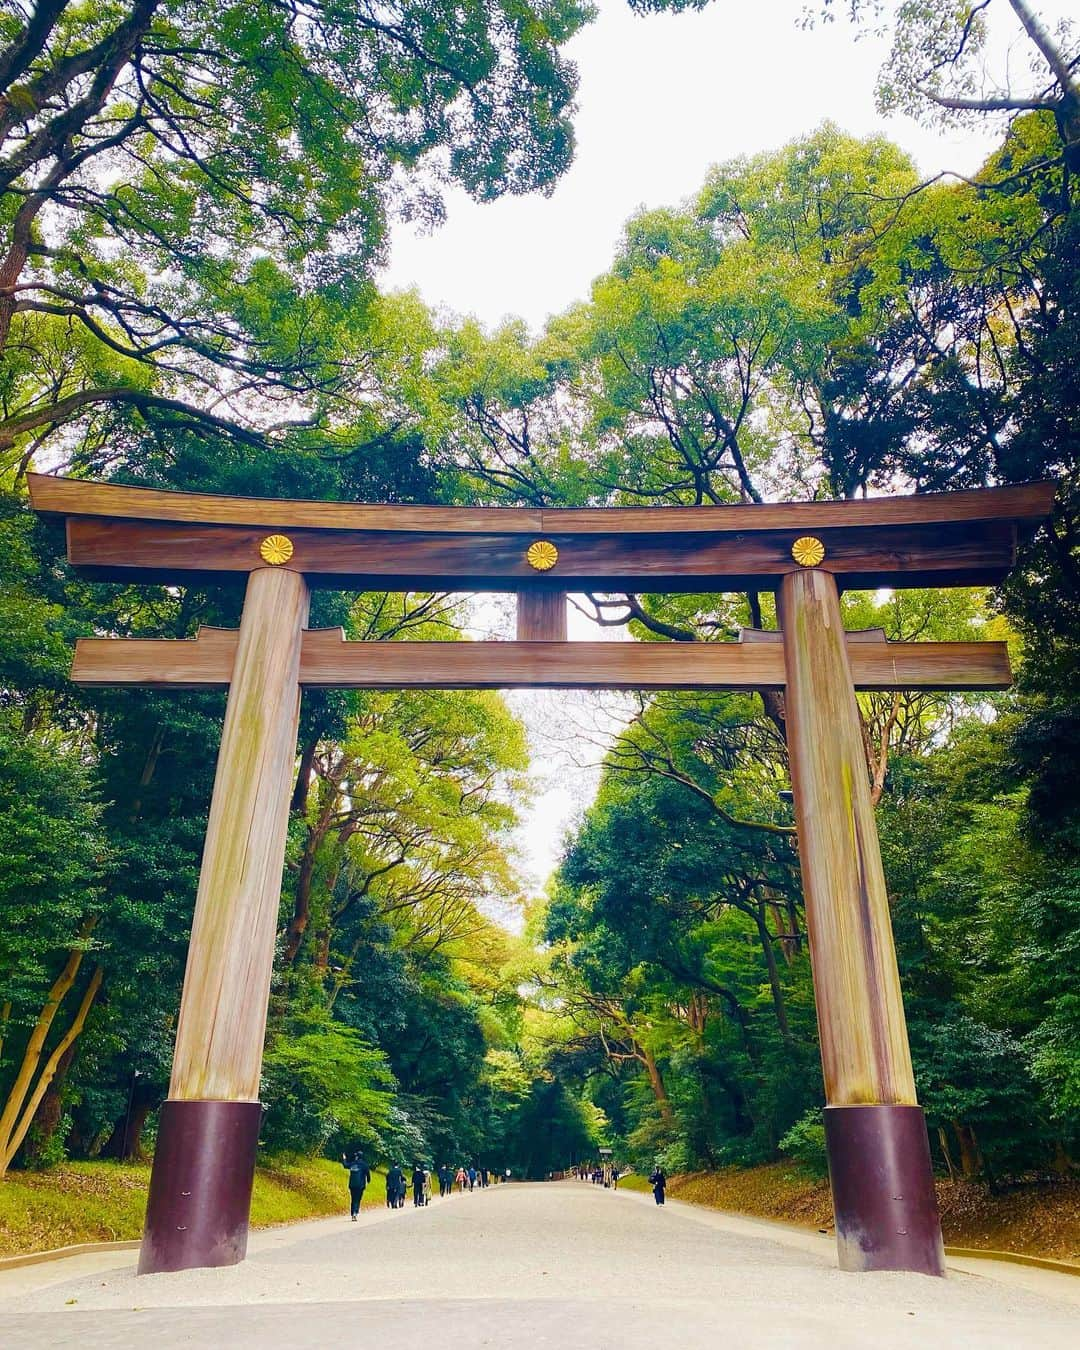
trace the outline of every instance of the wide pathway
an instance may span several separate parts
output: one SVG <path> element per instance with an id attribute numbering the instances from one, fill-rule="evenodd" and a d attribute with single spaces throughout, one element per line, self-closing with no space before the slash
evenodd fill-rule
<path id="1" fill-rule="evenodd" d="M 365 1212 L 358 1224 L 328 1219 L 254 1235 L 248 1261 L 237 1268 L 135 1278 L 130 1253 L 80 1259 L 81 1273 L 72 1275 L 63 1262 L 0 1273 L 0 1345 L 16 1350 L 113 1347 L 222 1347 L 229 1350 L 377 1347 L 381 1350 L 543 1350 L 713 1350 L 892 1347 L 1069 1350 L 1080 1346 L 1080 1280 L 1034 1272 L 1027 1288 L 1005 1271 L 1001 1280 L 954 1272 L 947 1281 L 900 1274 L 853 1275 L 837 1272 L 831 1243 L 672 1203 L 658 1210 L 649 1197 L 568 1182 L 544 1185 L 509 1185 L 435 1201 L 425 1210 Z"/>

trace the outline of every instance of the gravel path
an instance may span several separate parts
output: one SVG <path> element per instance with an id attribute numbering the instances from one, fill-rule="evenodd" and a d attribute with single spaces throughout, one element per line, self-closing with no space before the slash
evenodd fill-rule
<path id="1" fill-rule="evenodd" d="M 555 1347 L 559 1350 L 696 1350 L 778 1348 L 995 1350 L 1027 1345 L 1052 1350 L 1080 1347 L 1080 1295 L 1067 1276 L 1050 1277 L 1043 1292 L 962 1273 L 942 1281 L 900 1274 L 852 1275 L 837 1272 L 831 1245 L 810 1235 L 791 1236 L 675 1203 L 658 1210 L 647 1197 L 571 1182 L 555 1185 L 511 1185 L 433 1203 L 427 1210 L 369 1211 L 359 1222 L 321 1221 L 254 1235 L 248 1262 L 229 1269 L 135 1278 L 131 1265 L 71 1276 L 57 1266 L 0 1275 L 0 1345 L 23 1350 L 59 1347 L 225 1347 L 229 1350 L 365 1346 L 388 1350 Z"/>

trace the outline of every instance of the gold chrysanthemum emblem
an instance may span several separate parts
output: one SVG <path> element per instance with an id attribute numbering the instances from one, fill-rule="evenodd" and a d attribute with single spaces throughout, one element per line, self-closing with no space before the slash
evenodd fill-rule
<path id="1" fill-rule="evenodd" d="M 279 534 L 273 534 L 263 539 L 259 548 L 260 555 L 265 562 L 274 566 L 284 564 L 293 556 L 294 548 L 292 541 L 286 536 Z"/>
<path id="2" fill-rule="evenodd" d="M 821 563 L 825 555 L 825 549 L 823 543 L 814 536 L 804 536 L 796 540 L 791 549 L 792 556 L 799 565 L 805 567 L 814 567 Z"/>
<path id="3" fill-rule="evenodd" d="M 558 561 L 558 550 L 554 544 L 547 540 L 538 540 L 531 543 L 526 552 L 526 560 L 533 569 L 540 571 L 546 571 L 552 569 Z"/>

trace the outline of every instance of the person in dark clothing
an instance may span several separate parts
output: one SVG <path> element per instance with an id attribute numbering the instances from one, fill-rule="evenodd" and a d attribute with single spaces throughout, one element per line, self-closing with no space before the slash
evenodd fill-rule
<path id="1" fill-rule="evenodd" d="M 611 1188 L 617 1191 L 619 1176 L 620 1175 L 618 1166 L 613 1164 L 611 1168 Z"/>
<path id="2" fill-rule="evenodd" d="M 399 1208 L 403 1200 L 405 1189 L 405 1180 L 403 1172 L 399 1165 L 395 1164 L 388 1169 L 386 1185 L 386 1199 L 387 1207 L 394 1209 Z"/>
<path id="3" fill-rule="evenodd" d="M 452 1187 L 451 1172 L 449 1164 L 445 1164 L 438 1169 L 438 1177 L 440 1197 L 444 1197 L 449 1194 Z"/>
<path id="4" fill-rule="evenodd" d="M 371 1178 L 371 1173 L 360 1151 L 356 1151 L 351 1160 L 342 1155 L 342 1164 L 349 1172 L 350 1216 L 352 1221 L 356 1222 L 365 1189 Z"/>
<path id="5" fill-rule="evenodd" d="M 658 1164 L 649 1178 L 649 1181 L 652 1186 L 656 1204 L 660 1206 L 665 1204 L 666 1175 Z"/>
<path id="6" fill-rule="evenodd" d="M 414 1207 L 422 1207 L 425 1202 L 425 1172 L 423 1166 L 416 1162 L 412 1174 L 412 1183 Z"/>

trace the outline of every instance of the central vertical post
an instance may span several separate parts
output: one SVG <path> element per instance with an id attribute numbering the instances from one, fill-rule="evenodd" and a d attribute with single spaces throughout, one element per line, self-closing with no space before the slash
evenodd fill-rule
<path id="1" fill-rule="evenodd" d="M 786 668 L 786 723 L 826 1098 L 825 1131 L 841 1269 L 848 1270 L 905 1270 L 943 1276 L 944 1256 L 924 1116 L 917 1103 L 889 909 L 836 581 L 829 572 L 810 567 L 782 578 L 780 596 Z"/>
<path id="2" fill-rule="evenodd" d="M 517 640 L 522 641 L 567 641 L 567 593 L 563 591 L 541 590 L 530 590 L 517 593 Z"/>
<path id="3" fill-rule="evenodd" d="M 251 1193 L 260 1120 L 259 1086 L 298 728 L 301 637 L 308 613 L 308 588 L 300 573 L 268 567 L 252 572 L 247 587 L 218 760 L 192 928 L 168 1100 L 162 1108 L 139 1265 L 139 1274 L 236 1263 L 245 1256 Z"/>

